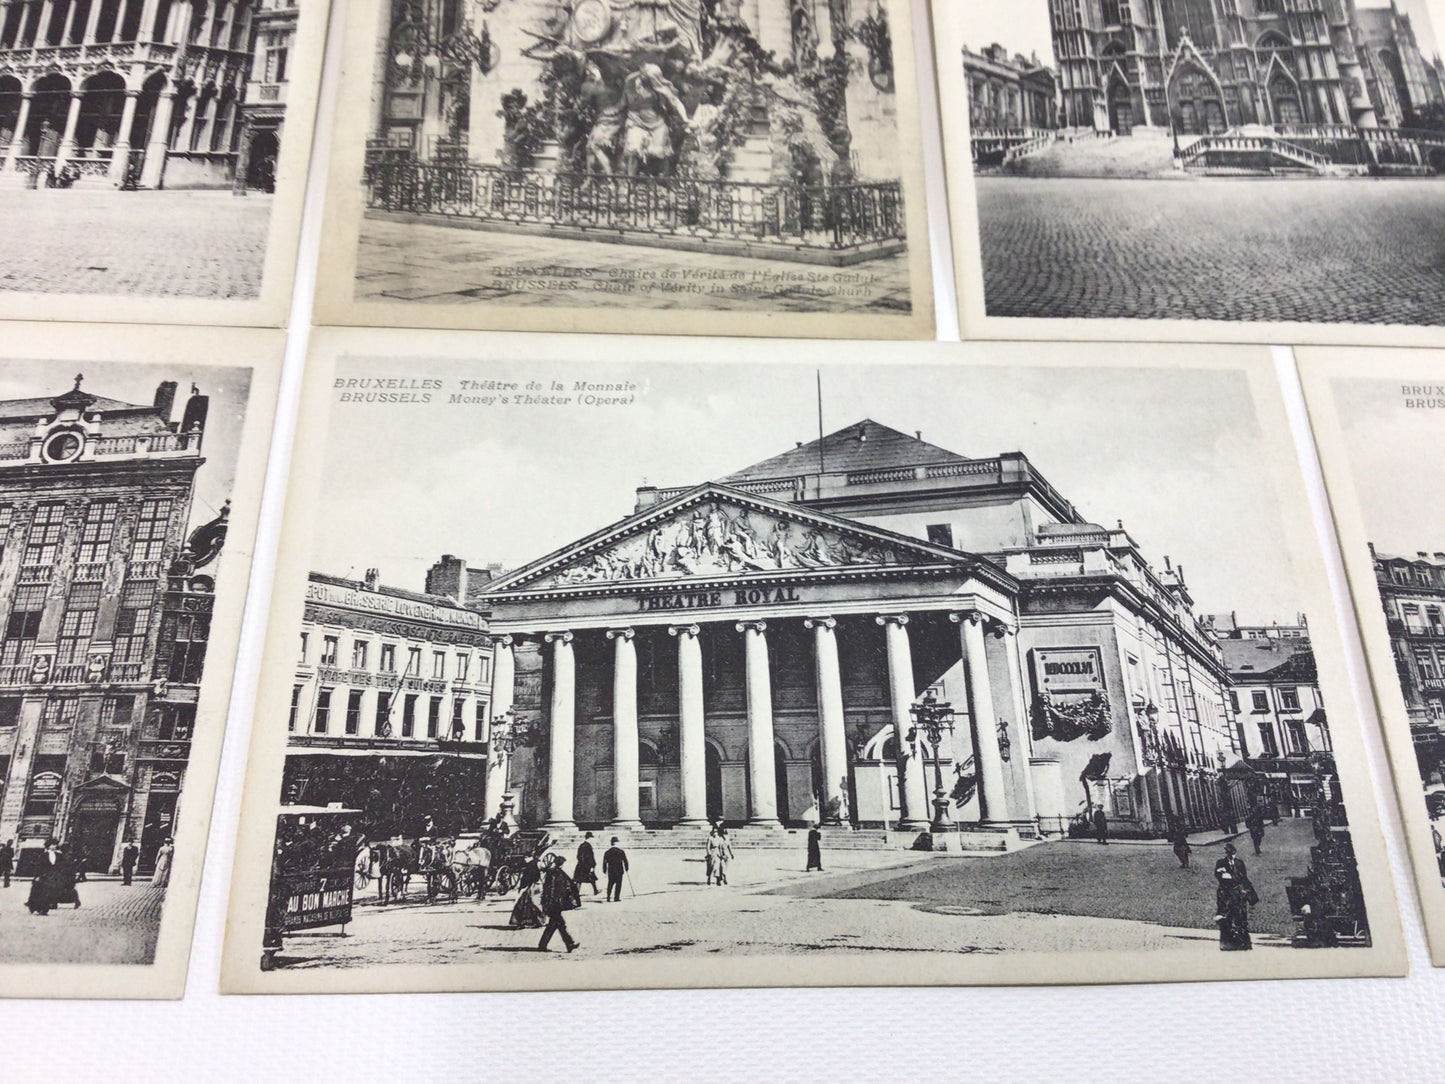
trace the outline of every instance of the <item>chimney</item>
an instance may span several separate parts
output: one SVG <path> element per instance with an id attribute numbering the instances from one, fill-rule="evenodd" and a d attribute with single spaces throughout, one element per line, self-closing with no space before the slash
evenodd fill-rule
<path id="1" fill-rule="evenodd" d="M 921 442 L 922 438 L 921 430 L 915 430 L 915 439 Z"/>
<path id="2" fill-rule="evenodd" d="M 193 383 L 191 397 L 187 402 L 183 416 L 181 429 L 182 433 L 197 432 L 203 432 L 209 408 L 209 397 L 199 393 L 199 389 Z"/>
<path id="3" fill-rule="evenodd" d="M 426 593 L 445 597 L 459 603 L 466 601 L 467 573 L 466 562 L 461 558 L 451 555 L 443 555 L 427 572 L 425 584 Z"/>
<path id="4" fill-rule="evenodd" d="M 157 387 L 154 400 L 154 408 L 167 423 L 170 421 L 177 389 L 177 381 L 162 381 Z"/>
<path id="5" fill-rule="evenodd" d="M 375 592 L 378 588 L 379 582 L 379 569 L 375 568 L 368 568 L 364 574 L 364 586 L 367 591 Z"/>

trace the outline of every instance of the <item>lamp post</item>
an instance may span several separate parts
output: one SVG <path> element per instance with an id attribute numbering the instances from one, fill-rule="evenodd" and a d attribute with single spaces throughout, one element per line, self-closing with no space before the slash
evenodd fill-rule
<path id="1" fill-rule="evenodd" d="M 925 741 L 933 746 L 935 777 L 933 832 L 944 830 L 948 827 L 948 796 L 944 787 L 941 769 L 941 741 L 945 732 L 952 733 L 955 712 L 949 703 L 938 701 L 933 691 L 929 690 L 922 699 L 910 706 L 909 710 L 914 719 L 916 727 Z"/>

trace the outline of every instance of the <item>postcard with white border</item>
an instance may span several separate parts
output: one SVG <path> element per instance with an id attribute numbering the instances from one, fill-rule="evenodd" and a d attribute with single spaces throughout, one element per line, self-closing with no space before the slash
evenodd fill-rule
<path id="1" fill-rule="evenodd" d="M 83 325 L 10 324 L 0 361 L 0 705 L 0 995 L 21 997 L 177 998 L 182 995 L 275 406 L 284 336 L 269 330 Z"/>
<path id="2" fill-rule="evenodd" d="M 1434 0 L 1352 0 L 1301 6 L 1282 0 L 1230 0 L 1229 4 L 1161 3 L 1157 0 L 932 0 L 933 25 L 960 319 L 964 338 L 1445 345 L 1445 107 L 1444 18 Z"/>
<path id="3" fill-rule="evenodd" d="M 1403 974 L 1400 927 L 1332 602 L 1286 417 L 1268 348 L 910 344 L 755 342 L 744 355 L 726 341 L 320 329 L 311 345 L 244 798 L 221 983 L 226 992 L 489 990 L 776 985 L 1083 983 Z"/>
<path id="4" fill-rule="evenodd" d="M 457 6 L 406 0 L 350 0 L 341 89 L 334 130 L 316 310 L 318 324 L 597 332 L 932 339 L 935 329 L 911 0 L 518 0 Z"/>
<path id="5" fill-rule="evenodd" d="M 1445 626 L 1445 551 L 1445 518 L 1429 496 L 1445 471 L 1445 351 L 1297 350 L 1298 363 L 1374 687 L 1375 699 L 1390 755 L 1433 963 L 1445 967 L 1445 863 L 1441 843 L 1445 802 L 1441 771 L 1445 755 L 1445 669 Z"/>

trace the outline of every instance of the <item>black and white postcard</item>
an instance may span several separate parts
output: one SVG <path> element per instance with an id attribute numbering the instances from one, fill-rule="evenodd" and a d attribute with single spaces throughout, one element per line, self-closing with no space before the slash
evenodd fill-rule
<path id="1" fill-rule="evenodd" d="M 329 330 L 317 333 L 304 392 L 235 868 L 222 987 L 247 992 L 1140 981 L 1403 973 L 1398 917 L 1323 567 L 1269 352 L 1255 349 L 917 345 L 756 343 L 742 357 L 728 341 L 511 336 Z"/>
<path id="2" fill-rule="evenodd" d="M 271 331 L 11 324 L 0 361 L 0 856 L 0 994 L 7 996 L 177 998 L 183 989 L 274 407 L 283 337 Z"/>
<path id="3" fill-rule="evenodd" d="M 880 338 L 932 338 L 934 323 L 911 4 L 903 0 L 453 0 L 356 0 L 351 5 L 332 157 L 317 304 L 318 323 L 534 330 Z"/>
<path id="4" fill-rule="evenodd" d="M 1445 345 L 1445 65 L 1440 52 L 1445 23 L 1435 0 L 1225 0 L 933 0 L 933 19 L 960 314 L 965 337 L 1421 345 Z"/>

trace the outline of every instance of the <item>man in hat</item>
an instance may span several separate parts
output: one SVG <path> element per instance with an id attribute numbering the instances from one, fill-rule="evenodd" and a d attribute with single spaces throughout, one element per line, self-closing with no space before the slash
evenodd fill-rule
<path id="1" fill-rule="evenodd" d="M 133 883 L 134 872 L 137 864 L 139 851 L 134 841 L 127 840 L 122 847 L 121 858 L 122 884 L 128 886 Z"/>
<path id="2" fill-rule="evenodd" d="M 579 845 L 576 858 L 576 863 L 573 877 L 579 888 L 582 883 L 591 883 L 594 897 L 598 892 L 595 851 L 591 842 L 593 836 L 592 832 L 587 832 L 583 840 Z"/>
<path id="3" fill-rule="evenodd" d="M 581 906 L 576 884 L 564 870 L 565 860 L 561 855 L 549 855 L 551 862 L 544 861 L 541 908 L 548 921 L 538 946 L 539 950 L 546 952 L 553 933 L 559 933 L 569 954 L 579 946 L 578 942 L 572 938 L 565 923 L 564 912 Z"/>
<path id="4" fill-rule="evenodd" d="M 629 863 L 625 852 L 619 845 L 619 837 L 614 836 L 608 849 L 603 855 L 603 869 L 607 876 L 606 902 L 620 902 L 623 877 L 629 871 Z"/>
<path id="5" fill-rule="evenodd" d="M 12 840 L 6 840 L 0 847 L 0 878 L 3 878 L 3 887 L 9 888 L 14 866 L 15 852 Z"/>

